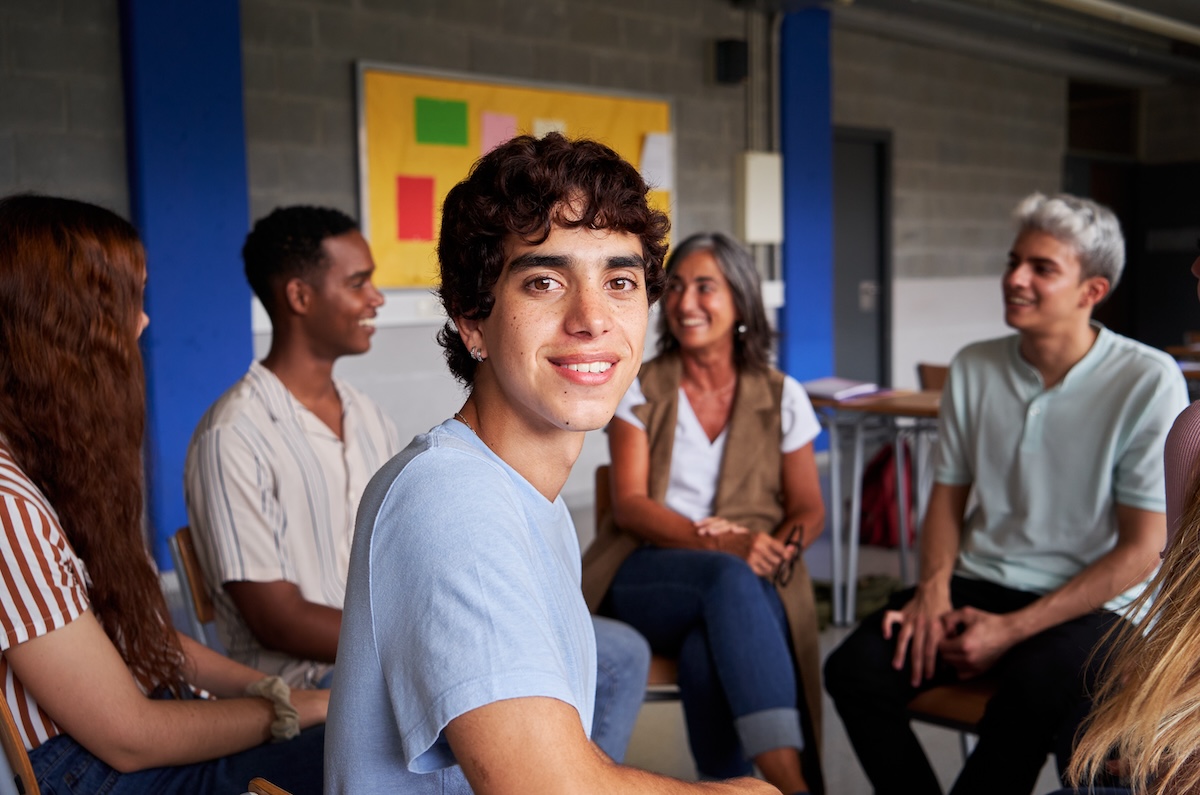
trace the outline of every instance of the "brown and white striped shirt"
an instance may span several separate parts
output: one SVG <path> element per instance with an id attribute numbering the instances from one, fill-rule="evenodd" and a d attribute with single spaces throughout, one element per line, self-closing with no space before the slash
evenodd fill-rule
<path id="1" fill-rule="evenodd" d="M 85 566 L 71 547 L 61 528 L 55 511 L 38 488 L 20 468 L 0 438 L 0 551 L 4 564 L 0 569 L 0 619 L 3 631 L 0 640 L 0 676 L 3 682 L 3 693 L 28 749 L 32 750 L 61 732 L 16 678 L 2 653 L 19 644 L 65 626 L 89 608 Z"/>

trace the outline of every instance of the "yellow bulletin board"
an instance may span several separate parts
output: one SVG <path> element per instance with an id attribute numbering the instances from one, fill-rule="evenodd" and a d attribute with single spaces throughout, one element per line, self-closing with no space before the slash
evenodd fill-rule
<path id="1" fill-rule="evenodd" d="M 556 129 L 569 137 L 589 137 L 607 144 L 640 169 L 652 187 L 651 204 L 670 214 L 674 184 L 674 146 L 671 131 L 671 104 L 667 99 L 629 94 L 605 94 L 586 89 L 482 79 L 462 74 L 416 70 L 371 63 L 358 63 L 360 218 L 377 264 L 376 285 L 387 288 L 426 288 L 437 283 L 436 244 L 444 195 L 466 176 L 472 164 L 490 149 L 517 134 L 541 135 Z"/>

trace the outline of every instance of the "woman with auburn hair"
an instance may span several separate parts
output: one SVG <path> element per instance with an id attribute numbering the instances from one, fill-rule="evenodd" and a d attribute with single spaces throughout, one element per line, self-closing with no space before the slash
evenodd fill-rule
<path id="1" fill-rule="evenodd" d="M 73 200 L 26 195 L 0 199 L 0 541 L 7 566 L 0 584 L 0 679 L 42 791 L 129 793 L 241 791 L 252 776 L 263 775 L 295 793 L 320 792 L 326 691 L 289 691 L 278 680 L 231 661 L 175 632 L 142 536 L 143 483 L 144 381 L 137 339 L 149 321 L 141 306 L 146 276 L 144 250 L 132 225 L 105 209 Z"/>
<path id="2" fill-rule="evenodd" d="M 1160 570 L 1128 610 L 1133 617 L 1146 613 L 1139 623 L 1123 622 L 1094 706 L 1066 775 L 1090 793 L 1200 793 L 1200 476 L 1200 401 L 1196 401 L 1177 417 L 1165 443 L 1167 541 Z M 1131 789 L 1088 787 L 1089 782 L 1111 779 L 1117 773 Z M 1190 270 L 1200 281 L 1200 256 Z"/>

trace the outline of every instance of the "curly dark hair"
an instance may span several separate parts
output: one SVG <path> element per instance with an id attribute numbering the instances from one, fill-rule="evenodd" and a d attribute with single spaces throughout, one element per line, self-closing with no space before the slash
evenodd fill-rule
<path id="1" fill-rule="evenodd" d="M 359 229 L 358 223 L 338 209 L 299 205 L 278 208 L 256 222 L 245 241 L 242 252 L 247 280 L 269 315 L 275 316 L 275 296 L 279 285 L 293 278 L 311 279 L 329 265 L 322 245 L 325 240 Z"/>
<path id="2" fill-rule="evenodd" d="M 665 279 L 662 267 L 670 223 L 665 214 L 648 206 L 648 187 L 638 171 L 609 147 L 589 139 L 570 140 L 558 133 L 551 133 L 540 139 L 526 135 L 510 139 L 477 161 L 466 179 L 450 190 L 444 202 L 438 248 L 441 281 L 438 292 L 449 320 L 438 334 L 449 368 L 458 380 L 469 387 L 474 381 L 476 366 L 454 325 L 454 318 L 483 319 L 490 315 L 495 299 L 492 291 L 504 267 L 504 245 L 511 235 L 535 246 L 549 237 L 553 223 L 566 228 L 586 227 L 603 228 L 639 236 L 644 250 L 646 291 L 651 305 L 661 294 Z M 569 203 L 573 211 L 568 218 L 561 211 Z"/>
<path id="3" fill-rule="evenodd" d="M 109 210 L 79 201 L 35 195 L 19 195 L 0 199 L 0 434 L 16 462 L 53 505 L 65 535 L 89 572 L 88 595 L 94 612 L 136 678 L 150 692 L 161 686 L 182 694 L 184 656 L 142 536 L 143 482 L 142 447 L 145 420 L 144 377 L 137 337 L 145 275 L 145 254 L 135 229 Z"/>
<path id="4" fill-rule="evenodd" d="M 768 321 L 762 298 L 761 281 L 751 253 L 734 238 L 719 232 L 693 234 L 673 248 L 665 269 L 668 282 L 677 265 L 692 254 L 701 251 L 709 251 L 729 284 L 740 326 L 745 330 L 734 332 L 734 362 L 739 370 L 765 370 L 771 366 L 773 348 L 776 336 Z M 670 331 L 666 312 L 661 312 L 659 320 L 658 354 L 663 354 L 679 349 L 679 343 Z"/>

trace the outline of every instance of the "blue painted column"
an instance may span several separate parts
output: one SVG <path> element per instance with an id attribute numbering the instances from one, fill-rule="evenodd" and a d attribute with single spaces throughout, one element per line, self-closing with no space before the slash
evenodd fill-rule
<path id="1" fill-rule="evenodd" d="M 780 314 L 780 368 L 801 381 L 833 374 L 834 356 L 833 272 L 831 64 L 829 11 L 813 8 L 789 14 L 784 19 L 780 39 L 781 145 L 783 160 L 785 242 L 782 247 L 785 304 Z"/>
<path id="2" fill-rule="evenodd" d="M 242 374 L 253 356 L 249 290 L 241 273 L 240 248 L 249 223 L 238 0 L 120 0 L 121 13 L 128 167 L 133 222 L 141 233 L 148 255 L 146 310 L 152 321 L 142 339 L 147 381 L 148 425 L 146 456 L 150 523 L 156 559 L 165 568 L 171 567 L 165 539 L 186 521 L 182 484 L 184 457 L 192 431 L 206 407 Z"/>

